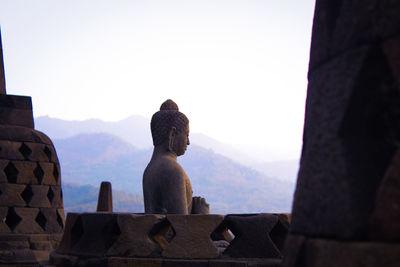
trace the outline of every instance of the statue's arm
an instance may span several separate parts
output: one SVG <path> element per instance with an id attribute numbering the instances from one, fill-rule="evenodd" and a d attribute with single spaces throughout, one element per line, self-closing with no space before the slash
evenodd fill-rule
<path id="1" fill-rule="evenodd" d="M 167 214 L 188 214 L 188 204 L 186 198 L 186 186 L 184 177 L 179 173 L 181 172 L 174 170 L 176 171 L 171 172 L 169 176 L 166 180 L 164 191 L 165 196 L 168 196 L 164 199 L 168 199 L 166 204 Z"/>

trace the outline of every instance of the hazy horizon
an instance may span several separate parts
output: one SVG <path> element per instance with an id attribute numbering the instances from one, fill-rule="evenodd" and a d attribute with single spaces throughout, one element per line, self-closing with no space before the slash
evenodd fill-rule
<path id="1" fill-rule="evenodd" d="M 279 147 L 262 147 L 255 145 L 244 145 L 225 142 L 216 138 L 209 136 L 204 133 L 191 131 L 189 135 L 191 142 L 194 134 L 198 138 L 203 135 L 208 139 L 213 140 L 227 147 L 230 147 L 238 152 L 243 153 L 242 158 L 239 154 L 236 158 L 231 155 L 232 154 L 222 153 L 239 162 L 241 161 L 237 159 L 243 158 L 245 160 L 244 164 L 249 165 L 249 161 L 254 161 L 257 163 L 267 163 L 298 160 L 300 159 L 301 148 L 286 149 L 286 150 Z M 46 115 L 40 116 L 35 116 L 35 122 L 37 119 L 46 118 L 55 119 L 70 122 L 75 122 L 82 123 L 93 120 L 108 123 L 118 123 L 134 117 L 146 120 L 148 125 L 145 126 L 145 130 L 147 130 L 148 138 L 149 139 L 146 146 L 140 146 L 134 145 L 140 149 L 147 149 L 153 147 L 151 143 L 150 124 L 151 117 L 150 119 L 140 115 L 134 114 L 120 120 L 104 120 L 100 118 L 93 118 L 78 120 L 66 120 Z M 210 148 L 217 152 L 219 151 L 212 148 L 212 144 L 210 144 L 204 148 Z M 129 138 L 124 138 L 120 137 L 129 143 Z M 82 133 L 91 133 L 86 131 L 82 131 Z M 65 139 L 70 137 L 69 134 Z"/>

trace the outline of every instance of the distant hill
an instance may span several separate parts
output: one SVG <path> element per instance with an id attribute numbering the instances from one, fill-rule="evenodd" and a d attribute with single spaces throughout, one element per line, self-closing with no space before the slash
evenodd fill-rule
<path id="1" fill-rule="evenodd" d="M 62 188 L 63 190 L 64 203 L 64 207 L 65 213 L 72 212 L 81 212 L 88 211 L 92 212 L 96 211 L 98 198 L 99 188 L 94 186 L 88 185 L 82 185 L 70 183 L 63 182 Z M 141 195 L 134 195 L 123 191 L 112 189 L 113 203 L 113 211 L 120 212 L 143 212 L 143 199 Z"/>
<path id="2" fill-rule="evenodd" d="M 44 132 L 53 139 L 63 139 L 72 137 L 79 134 L 94 133 L 106 133 L 114 135 L 129 143 L 137 149 L 148 149 L 152 148 L 152 143 L 150 129 L 150 119 L 141 116 L 135 115 L 120 121 L 114 122 L 108 122 L 97 119 L 93 119 L 81 121 L 69 121 L 43 116 L 35 118 L 35 128 Z M 200 133 L 190 133 L 190 140 L 192 144 L 208 149 L 212 149 L 214 152 L 229 158 L 239 163 L 250 167 L 268 176 L 280 179 L 289 180 L 293 182 L 296 180 L 297 172 L 299 165 L 297 160 L 290 160 L 275 162 L 267 162 L 257 153 L 253 155 L 251 152 L 245 153 L 242 151 L 253 151 L 255 148 L 236 147 L 219 141 Z M 273 158 L 274 151 L 267 151 L 271 158 Z"/>
<path id="3" fill-rule="evenodd" d="M 195 195 L 200 195 L 206 198 L 211 206 L 212 212 L 216 213 L 257 212 L 290 212 L 294 183 L 268 177 L 243 165 L 238 164 L 233 161 L 214 152 L 195 145 L 190 145 L 186 154 L 178 159 L 190 177 Z M 150 159 L 152 151 L 151 149 L 137 149 L 125 141 L 113 135 L 102 133 L 96 134 L 84 134 L 65 139 L 53 139 L 60 160 L 62 171 L 62 178 L 65 183 L 87 184 L 98 187 L 103 180 L 111 181 L 114 189 L 126 191 L 134 195 L 142 195 L 142 175 L 145 168 Z"/>
<path id="4" fill-rule="evenodd" d="M 114 122 L 108 122 L 97 119 L 92 119 L 80 121 L 70 121 L 44 116 L 35 118 L 35 128 L 46 133 L 51 139 L 64 139 L 84 133 L 108 133 L 119 137 L 137 147 L 142 149 L 151 147 L 152 143 L 149 120 L 143 116 L 134 115 L 120 121 Z"/>

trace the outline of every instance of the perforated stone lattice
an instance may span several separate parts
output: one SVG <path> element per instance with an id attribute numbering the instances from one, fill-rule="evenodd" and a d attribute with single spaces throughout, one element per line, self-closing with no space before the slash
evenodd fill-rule
<path id="1" fill-rule="evenodd" d="M 167 215 L 120 213 L 69 213 L 63 239 L 57 252 L 63 254 L 102 256 L 143 257 L 191 259 L 210 259 L 223 257 L 238 258 L 280 258 L 280 249 L 275 246 L 274 241 L 270 237 L 270 233 L 275 227 L 278 220 L 278 215 L 272 214 L 253 214 L 240 218 L 229 219 L 222 215 Z M 223 240 L 215 240 L 210 237 L 218 228 L 232 228 L 237 235 L 233 241 L 226 240 L 225 247 L 230 253 L 221 255 L 221 247 L 217 247 Z M 287 234 L 288 227 L 280 233 L 283 237 Z M 263 249 L 264 245 L 269 245 L 271 251 Z M 255 237 L 256 244 L 251 244 L 251 239 Z M 169 239 L 167 232 L 174 233 Z M 88 248 L 89 243 L 94 245 Z M 255 253 L 253 249 L 259 249 Z M 212 241 L 221 241 L 216 243 Z"/>
<path id="2" fill-rule="evenodd" d="M 1 187 L 0 198 L 0 208 L 6 209 L 3 221 L 4 231 L 8 232 L 7 226 L 11 232 L 20 234 L 25 233 L 61 233 L 64 227 L 64 216 L 59 166 L 58 160 L 53 147 L 49 144 L 37 143 L 34 140 L 30 142 L 22 142 L 6 140 L 0 140 L 1 147 L 0 154 L 1 165 L 0 170 L 0 174 L 3 178 L 0 182 Z"/>

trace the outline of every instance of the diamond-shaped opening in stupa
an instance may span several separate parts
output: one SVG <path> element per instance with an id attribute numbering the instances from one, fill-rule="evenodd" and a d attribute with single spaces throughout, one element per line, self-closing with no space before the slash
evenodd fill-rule
<path id="1" fill-rule="evenodd" d="M 44 176 L 44 172 L 39 163 L 37 163 L 37 165 L 35 169 L 34 170 L 34 174 L 37 179 L 39 184 L 41 184 Z"/>
<path id="2" fill-rule="evenodd" d="M 32 150 L 24 143 L 23 142 L 19 149 L 19 151 L 23 156 L 26 159 L 28 159 L 31 154 L 32 154 Z"/>
<path id="3" fill-rule="evenodd" d="M 52 191 L 52 187 L 50 185 L 49 188 L 47 195 L 48 200 L 49 198 L 50 203 L 52 203 L 55 195 L 53 189 Z"/>
<path id="4" fill-rule="evenodd" d="M 4 168 L 4 172 L 6 175 L 8 183 L 15 183 L 17 182 L 18 170 L 14 165 L 12 162 L 9 162 L 7 166 Z"/>
<path id="5" fill-rule="evenodd" d="M 27 205 L 28 205 L 31 200 L 32 200 L 34 193 L 33 193 L 31 185 L 27 185 L 24 190 L 21 194 L 22 199 L 23 198 Z"/>
<path id="6" fill-rule="evenodd" d="M 22 219 L 15 211 L 14 207 L 10 207 L 9 206 L 7 215 L 5 219 L 5 222 L 12 232 L 13 231 L 21 221 Z"/>
<path id="7" fill-rule="evenodd" d="M 52 153 L 50 149 L 46 146 L 45 147 L 43 151 L 46 155 L 49 161 L 51 161 Z"/>
<path id="8" fill-rule="evenodd" d="M 44 231 L 46 228 L 47 219 L 46 218 L 42 212 L 40 211 L 39 211 L 35 219 L 35 220 Z"/>

